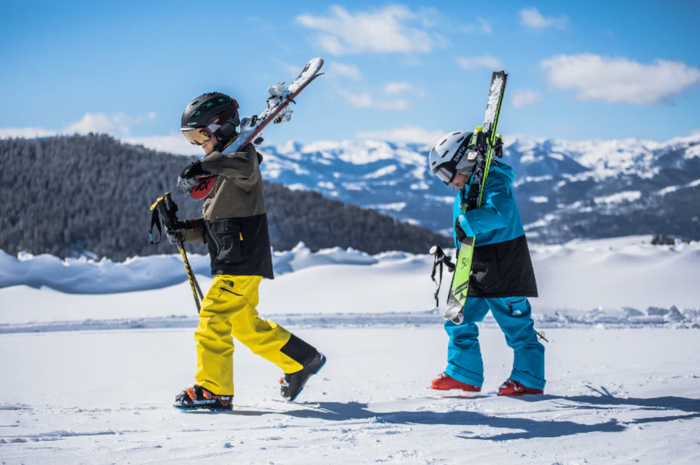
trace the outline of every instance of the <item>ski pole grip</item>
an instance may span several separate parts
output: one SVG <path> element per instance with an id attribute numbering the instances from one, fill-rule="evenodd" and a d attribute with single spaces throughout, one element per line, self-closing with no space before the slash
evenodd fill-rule
<path id="1" fill-rule="evenodd" d="M 444 251 L 439 246 L 435 245 L 430 248 L 429 252 L 432 256 L 433 254 L 437 259 L 441 259 L 444 255 Z"/>
<path id="2" fill-rule="evenodd" d="M 445 254 L 442 248 L 436 245 L 430 248 L 429 253 L 432 255 L 434 255 L 437 263 L 443 263 L 447 267 L 450 272 L 454 272 L 455 266 Z"/>
<path id="3" fill-rule="evenodd" d="M 170 192 L 166 192 L 162 198 L 162 202 L 158 202 L 159 211 L 162 217 L 163 223 L 170 229 L 174 228 L 178 221 L 176 214 L 178 210 L 178 206 L 172 199 Z"/>

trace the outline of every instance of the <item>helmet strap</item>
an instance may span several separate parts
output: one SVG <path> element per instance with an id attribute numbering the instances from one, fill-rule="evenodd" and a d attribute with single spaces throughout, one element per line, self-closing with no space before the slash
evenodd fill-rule
<path id="1" fill-rule="evenodd" d="M 218 138 L 219 143 L 216 149 L 217 151 L 221 151 L 224 148 L 229 145 L 231 141 L 235 138 L 237 134 L 235 125 L 231 121 L 227 121 L 214 132 L 214 135 Z"/>

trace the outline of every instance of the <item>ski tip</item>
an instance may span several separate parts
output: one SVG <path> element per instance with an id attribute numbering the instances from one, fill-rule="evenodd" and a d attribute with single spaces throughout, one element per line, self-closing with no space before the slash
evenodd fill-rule
<path id="1" fill-rule="evenodd" d="M 316 72 L 318 72 L 322 67 L 324 63 L 324 62 L 323 58 L 319 57 L 317 57 L 312 59 L 308 62 L 307 66 L 316 68 Z"/>

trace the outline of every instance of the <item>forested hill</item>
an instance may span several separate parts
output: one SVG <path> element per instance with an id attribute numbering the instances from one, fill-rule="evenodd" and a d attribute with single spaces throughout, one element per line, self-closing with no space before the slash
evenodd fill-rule
<path id="1" fill-rule="evenodd" d="M 11 255 L 24 250 L 33 254 L 48 253 L 62 257 L 79 255 L 85 252 L 120 261 L 131 256 L 176 252 L 175 248 L 166 241 L 157 246 L 149 245 L 150 204 L 166 191 L 172 191 L 174 199 L 180 207 L 179 218 L 201 217 L 201 201 L 195 201 L 176 191 L 175 181 L 179 172 L 189 161 L 185 158 L 122 143 L 109 136 L 92 134 L 87 136 L 63 136 L 34 139 L 0 139 L 0 248 Z M 278 184 L 266 183 L 265 190 L 272 245 L 277 250 L 289 249 L 302 240 L 313 250 L 337 246 L 344 248 L 351 247 L 372 254 L 388 250 L 400 250 L 424 254 L 433 243 L 449 247 L 450 240 L 429 230 L 404 223 L 376 212 L 325 198 L 314 192 L 293 191 Z M 188 245 L 188 249 L 203 252 L 204 246 Z"/>

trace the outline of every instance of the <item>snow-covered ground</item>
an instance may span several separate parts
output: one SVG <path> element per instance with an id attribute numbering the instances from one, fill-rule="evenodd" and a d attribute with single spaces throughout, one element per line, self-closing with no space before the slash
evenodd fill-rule
<path id="1" fill-rule="evenodd" d="M 485 329 L 481 336 L 487 379 L 484 392 L 473 396 L 441 395 L 426 389 L 430 379 L 444 368 L 446 336 L 439 327 L 347 328 L 299 329 L 295 332 L 327 353 L 330 361 L 320 374 L 311 380 L 295 405 L 279 402 L 278 370 L 239 345 L 236 351 L 236 410 L 231 414 L 190 414 L 177 412 L 169 406 L 178 390 L 191 383 L 196 360 L 191 329 L 127 330 L 0 335 L 0 370 L 4 387 L 0 409 L 0 463 L 175 463 L 334 464 L 338 463 L 471 464 L 553 464 L 700 463 L 700 353 L 696 331 L 665 329 L 633 330 L 554 329 L 547 332 L 547 395 L 518 399 L 494 397 L 495 390 L 508 375 L 511 356 L 498 329 Z"/>
<path id="2" fill-rule="evenodd" d="M 694 328 L 700 327 L 700 289 L 698 285 L 700 243 L 652 247 L 647 236 L 531 248 L 541 297 L 533 300 L 535 326 L 547 329 L 547 394 L 519 400 L 493 396 L 499 384 L 508 376 L 513 355 L 490 317 L 482 325 L 481 338 L 487 377 L 484 393 L 473 396 L 440 395 L 427 389 L 430 380 L 444 368 L 447 341 L 432 299 L 431 257 L 392 252 L 371 257 L 355 251 L 330 250 L 313 254 L 303 247 L 275 254 L 276 280 L 262 282 L 260 313 L 290 328 L 324 352 L 330 361 L 294 404 L 279 402 L 278 370 L 237 344 L 235 411 L 231 414 L 184 414 L 169 407 L 176 393 L 191 383 L 195 365 L 193 329 L 198 319 L 179 256 L 138 258 L 122 264 L 81 260 L 64 262 L 49 256 L 13 258 L 0 252 L 0 379 L 4 388 L 0 402 L 0 463 L 379 463 L 530 463 L 534 464 L 629 463 L 700 463 L 700 341 Z M 208 286 L 208 257 L 191 257 L 203 288 Z"/>

